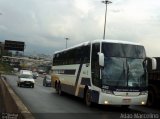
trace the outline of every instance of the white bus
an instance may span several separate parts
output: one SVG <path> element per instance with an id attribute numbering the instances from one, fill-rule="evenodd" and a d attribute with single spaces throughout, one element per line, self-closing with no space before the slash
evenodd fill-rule
<path id="1" fill-rule="evenodd" d="M 52 85 L 60 95 L 63 91 L 64 92 L 83 98 L 84 98 L 86 105 L 90 106 L 92 102 L 93 103 L 109 105 L 126 105 L 126 107 L 130 105 L 142 105 L 146 104 L 148 94 L 147 89 L 148 82 L 147 77 L 146 64 L 145 60 L 146 56 L 145 50 L 143 46 L 137 43 L 115 40 L 94 40 L 96 41 L 86 42 L 78 45 L 64 50 L 55 52 L 53 59 L 53 64 L 52 71 L 53 69 L 52 78 Z"/>

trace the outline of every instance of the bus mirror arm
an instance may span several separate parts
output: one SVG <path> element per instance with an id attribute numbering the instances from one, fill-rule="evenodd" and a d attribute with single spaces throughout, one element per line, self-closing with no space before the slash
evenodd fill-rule
<path id="1" fill-rule="evenodd" d="M 102 69 L 104 66 L 104 54 L 100 52 L 98 52 L 99 60 L 99 65 Z"/>

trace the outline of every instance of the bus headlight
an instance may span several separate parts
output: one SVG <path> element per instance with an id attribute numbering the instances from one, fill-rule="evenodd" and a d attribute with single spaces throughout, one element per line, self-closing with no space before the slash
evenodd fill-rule
<path id="1" fill-rule="evenodd" d="M 112 94 L 114 93 L 110 90 L 102 89 L 102 92 L 108 94 Z"/>
<path id="2" fill-rule="evenodd" d="M 148 93 L 148 91 L 142 91 L 142 93 L 141 91 L 139 95 L 147 95 Z"/>
<path id="3" fill-rule="evenodd" d="M 109 102 L 108 101 L 104 101 L 104 104 L 109 104 Z"/>
<path id="4" fill-rule="evenodd" d="M 143 105 L 145 105 L 145 102 L 143 101 L 140 103 Z"/>

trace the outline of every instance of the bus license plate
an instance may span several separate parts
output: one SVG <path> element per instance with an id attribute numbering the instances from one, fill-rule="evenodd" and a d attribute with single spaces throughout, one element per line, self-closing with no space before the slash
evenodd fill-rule
<path id="1" fill-rule="evenodd" d="M 126 103 L 124 104 L 128 103 L 127 104 L 130 103 L 131 103 L 131 99 L 123 99 L 123 103 Z"/>

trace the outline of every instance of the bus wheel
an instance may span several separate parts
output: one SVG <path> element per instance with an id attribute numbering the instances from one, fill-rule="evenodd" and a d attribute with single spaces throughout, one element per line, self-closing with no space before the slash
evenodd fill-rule
<path id="1" fill-rule="evenodd" d="M 58 84 L 59 83 L 55 82 L 55 88 L 57 94 L 58 92 Z"/>
<path id="2" fill-rule="evenodd" d="M 60 82 L 57 86 L 57 91 L 59 95 L 62 95 L 61 85 Z"/>
<path id="3" fill-rule="evenodd" d="M 91 93 L 88 88 L 85 92 L 85 96 L 84 99 L 85 97 L 84 101 L 85 99 L 85 103 L 87 106 L 91 106 L 92 105 L 91 98 Z"/>
<path id="4" fill-rule="evenodd" d="M 147 106 L 150 107 L 154 106 L 156 99 L 155 94 L 153 90 L 149 89 L 148 93 Z"/>

